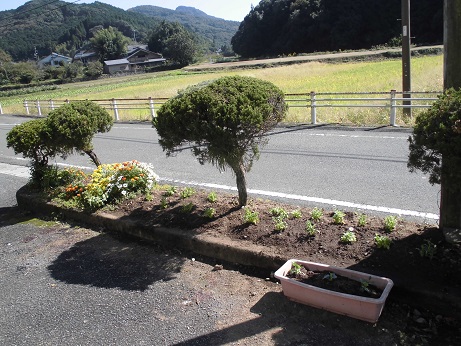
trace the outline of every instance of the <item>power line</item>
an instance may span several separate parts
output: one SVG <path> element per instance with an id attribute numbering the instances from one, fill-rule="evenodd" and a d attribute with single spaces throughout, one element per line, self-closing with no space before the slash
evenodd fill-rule
<path id="1" fill-rule="evenodd" d="M 15 19 L 16 16 L 33 11 L 45 7 L 54 3 L 61 2 L 61 0 L 51 0 L 53 1 L 32 8 L 21 11 L 17 11 L 13 14 L 5 18 L 1 18 L 0 20 L 2 21 Z M 44 13 L 50 13 L 56 10 L 76 3 L 81 1 L 83 0 L 75 0 L 75 1 L 67 3 L 63 5 L 57 7 L 52 10 L 45 11 Z M 7 24 L 0 25 L 0 28 L 8 27 L 11 24 L 9 23 Z"/>

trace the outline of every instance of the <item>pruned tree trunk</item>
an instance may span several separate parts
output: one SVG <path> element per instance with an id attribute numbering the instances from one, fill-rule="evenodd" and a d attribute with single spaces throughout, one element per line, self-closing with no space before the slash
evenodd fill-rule
<path id="1" fill-rule="evenodd" d="M 447 241 L 452 242 L 457 242 L 461 241 L 461 192 L 459 188 L 459 181 L 454 180 L 448 175 L 443 173 L 443 161 L 442 164 L 441 188 L 440 211 L 440 215 L 439 226 L 442 230 Z"/>
<path id="2" fill-rule="evenodd" d="M 457 89 L 461 88 L 461 0 L 444 0 L 444 89 L 454 88 Z M 440 227 L 443 231 L 447 241 L 461 241 L 461 194 L 457 185 L 459 181 L 452 181 L 448 175 L 444 174 L 443 164 L 443 160 L 449 160 L 449 157 L 442 157 L 441 197 L 440 208 Z"/>
<path id="3" fill-rule="evenodd" d="M 91 159 L 96 166 L 97 167 L 101 165 L 101 164 L 97 156 L 93 151 L 89 150 L 88 151 L 84 151 Z"/>
<path id="4" fill-rule="evenodd" d="M 244 167 L 245 166 L 241 163 L 231 166 L 236 176 L 236 181 L 239 199 L 239 206 L 241 207 L 246 206 L 248 197 L 247 193 L 246 182 L 246 176 Z"/>

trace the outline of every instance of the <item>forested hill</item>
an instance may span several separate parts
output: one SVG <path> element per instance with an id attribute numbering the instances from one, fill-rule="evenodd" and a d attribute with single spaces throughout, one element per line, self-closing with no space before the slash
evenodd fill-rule
<path id="1" fill-rule="evenodd" d="M 175 21 L 180 23 L 187 29 L 195 33 L 200 37 L 205 38 L 207 42 L 217 49 L 222 47 L 224 45 L 230 46 L 230 43 L 233 36 L 236 33 L 240 23 L 235 21 L 230 21 L 210 16 L 203 12 L 192 7 L 180 6 L 173 10 L 167 9 L 160 7 L 148 5 L 138 6 L 130 9 L 127 11 L 144 14 L 151 17 L 164 19 L 170 21 Z"/>
<path id="2" fill-rule="evenodd" d="M 257 6 L 253 8 L 240 25 L 238 30 L 232 41 L 233 50 L 244 57 L 251 57 L 272 56 L 281 54 L 304 53 L 319 51 L 331 51 L 368 48 L 398 40 L 401 32 L 401 0 L 261 0 Z M 411 29 L 412 43 L 440 43 L 443 39 L 443 0 L 417 0 L 411 2 Z"/>
<path id="3" fill-rule="evenodd" d="M 227 21 L 209 16 L 198 10 L 191 8 L 180 8 L 176 11 L 158 8 L 165 14 L 154 17 L 145 15 L 136 11 L 127 11 L 113 6 L 98 2 L 90 4 L 75 4 L 61 1 L 51 2 L 47 0 L 32 0 L 14 10 L 0 12 L 0 49 L 10 54 L 16 61 L 34 58 L 35 46 L 39 57 L 44 57 L 53 51 L 63 54 L 72 56 L 76 49 L 81 48 L 92 36 L 92 32 L 95 28 L 112 26 L 118 29 L 127 37 L 133 37 L 135 31 L 137 41 L 147 43 L 150 31 L 164 19 L 171 21 L 179 21 L 189 29 L 205 37 L 200 40 L 206 44 L 206 49 L 215 49 L 224 44 L 230 45 L 231 38 L 237 30 L 239 23 Z M 216 48 L 213 44 L 213 38 L 216 43 Z M 172 11 L 177 16 L 171 16 Z"/>

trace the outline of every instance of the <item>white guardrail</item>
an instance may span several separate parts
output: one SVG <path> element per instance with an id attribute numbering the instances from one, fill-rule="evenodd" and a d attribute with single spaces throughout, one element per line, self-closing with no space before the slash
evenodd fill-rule
<path id="1" fill-rule="evenodd" d="M 317 113 L 319 108 L 377 108 L 388 109 L 389 113 L 389 124 L 396 127 L 396 119 L 397 109 L 429 108 L 432 104 L 442 92 L 440 91 L 414 92 L 399 92 L 395 90 L 387 92 L 343 92 L 337 93 L 329 92 L 317 93 L 314 91 L 307 93 L 289 94 L 285 94 L 285 99 L 290 108 L 303 108 L 310 109 L 311 124 L 317 124 Z M 169 99 L 167 98 L 156 98 L 150 97 L 146 99 L 118 99 L 92 100 L 113 113 L 116 121 L 120 121 L 119 112 L 126 110 L 136 110 L 149 112 L 150 117 L 155 118 L 157 109 Z M 27 115 L 36 115 L 41 116 L 54 109 L 66 103 L 72 102 L 69 100 L 24 100 L 23 105 Z M 2 107 L 0 103 L 0 114 L 3 114 Z"/>

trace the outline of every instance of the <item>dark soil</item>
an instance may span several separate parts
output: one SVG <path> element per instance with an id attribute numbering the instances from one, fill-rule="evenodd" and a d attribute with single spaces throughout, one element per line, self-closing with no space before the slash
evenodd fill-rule
<path id="1" fill-rule="evenodd" d="M 291 258 L 305 260 L 358 270 L 391 278 L 397 286 L 403 283 L 421 286 L 428 290 L 446 291 L 455 294 L 461 295 L 461 247 L 445 242 L 442 232 L 433 225 L 410 222 L 399 219 L 395 229 L 391 233 L 385 230 L 383 219 L 368 215 L 365 226 L 358 226 L 359 214 L 345 211 L 344 224 L 334 224 L 333 211 L 324 210 L 320 221 L 313 221 L 311 217 L 312 208 L 283 204 L 270 200 L 250 199 L 247 208 L 260 216 L 256 225 L 244 221 L 245 208 L 239 208 L 236 195 L 217 192 L 217 201 L 211 203 L 206 199 L 210 191 L 198 190 L 191 196 L 186 198 L 181 197 L 182 188 L 178 187 L 177 192 L 172 196 L 165 196 L 165 189 L 155 190 L 150 198 L 141 197 L 132 200 L 128 200 L 108 211 L 121 216 L 130 217 L 150 226 L 159 226 L 184 229 L 197 234 L 206 232 L 211 234 L 245 242 L 248 246 L 255 245 L 264 246 L 271 252 L 284 258 Z M 276 230 L 274 218 L 270 211 L 274 208 L 282 208 L 289 214 L 296 209 L 302 213 L 300 218 L 289 217 L 285 219 L 286 229 L 282 231 Z M 386 236 L 392 241 L 389 249 L 378 248 L 375 242 L 375 235 Z M 355 233 L 356 241 L 349 243 L 341 242 L 341 236 L 350 229 Z M 313 223 L 317 232 L 313 236 L 306 234 L 306 223 L 309 219 Z M 420 252 L 428 243 L 434 252 L 432 257 L 426 256 Z M 213 208 L 216 214 L 211 218 L 204 216 L 206 208 Z M 184 210 L 186 204 L 193 207 L 191 213 Z"/>
<path id="2" fill-rule="evenodd" d="M 382 290 L 373 285 L 369 284 L 365 282 L 363 283 L 350 279 L 346 277 L 329 272 L 315 271 L 307 270 L 303 265 L 298 272 L 289 272 L 286 276 L 303 283 L 318 287 L 324 289 L 341 293 L 364 297 L 377 299 L 382 295 Z"/>

